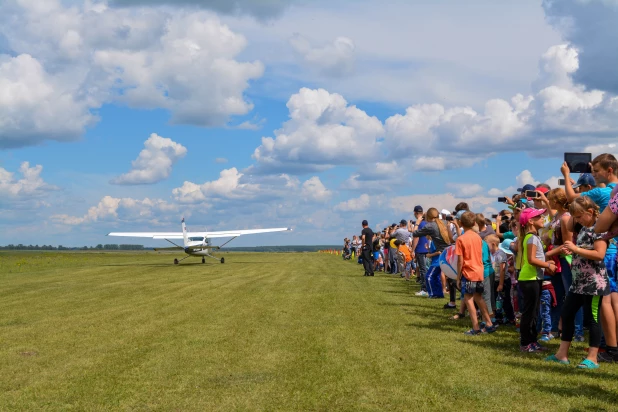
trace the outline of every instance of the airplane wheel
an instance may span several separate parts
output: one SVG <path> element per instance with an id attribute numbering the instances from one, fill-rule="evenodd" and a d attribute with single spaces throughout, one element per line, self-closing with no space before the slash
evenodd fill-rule
<path id="1" fill-rule="evenodd" d="M 202 264 L 205 264 L 206 260 L 205 262 L 205 258 L 202 258 Z"/>
<path id="2" fill-rule="evenodd" d="M 178 259 L 174 259 L 174 264 L 176 265 L 180 264 L 179 263 Z"/>
<path id="3" fill-rule="evenodd" d="M 224 264 L 225 263 L 225 259 L 223 258 L 221 258 L 220 262 L 221 260 L 221 264 Z"/>

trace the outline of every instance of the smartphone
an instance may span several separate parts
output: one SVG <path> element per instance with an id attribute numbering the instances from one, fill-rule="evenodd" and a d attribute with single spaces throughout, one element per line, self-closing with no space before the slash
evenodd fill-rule
<path id="1" fill-rule="evenodd" d="M 525 192 L 525 194 L 526 198 L 530 198 L 534 199 L 535 198 L 539 198 L 540 196 L 539 192 L 535 191 L 533 191 L 529 190 Z"/>
<path id="2" fill-rule="evenodd" d="M 498 202 L 502 203 L 506 203 L 506 197 L 499 197 L 498 200 Z"/>
<path id="3" fill-rule="evenodd" d="M 497 214 L 496 214 L 492 215 L 492 217 L 493 219 L 497 219 L 499 215 Z"/>
<path id="4" fill-rule="evenodd" d="M 453 221 L 454 219 L 452 215 L 447 215 L 445 218 L 446 221 Z"/>
<path id="5" fill-rule="evenodd" d="M 565 183 L 565 179 L 559 179 L 558 184 L 561 186 L 565 186 L 566 182 Z"/>
<path id="6" fill-rule="evenodd" d="M 590 164 L 592 160 L 592 156 L 591 153 L 564 153 L 564 161 L 567 163 L 571 173 L 590 173 L 592 172 Z"/>

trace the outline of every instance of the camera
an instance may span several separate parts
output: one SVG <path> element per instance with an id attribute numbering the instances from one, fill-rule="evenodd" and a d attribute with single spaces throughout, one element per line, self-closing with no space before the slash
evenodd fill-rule
<path id="1" fill-rule="evenodd" d="M 531 190 L 529 190 L 525 192 L 525 196 L 528 198 L 530 198 L 535 199 L 540 197 L 540 196 L 539 192 Z"/>
<path id="2" fill-rule="evenodd" d="M 498 200 L 498 202 L 502 203 L 506 203 L 507 202 L 507 198 L 505 197 L 499 197 Z"/>
<path id="3" fill-rule="evenodd" d="M 565 179 L 560 179 L 559 178 L 558 183 L 561 186 L 565 186 L 566 184 L 566 183 Z"/>

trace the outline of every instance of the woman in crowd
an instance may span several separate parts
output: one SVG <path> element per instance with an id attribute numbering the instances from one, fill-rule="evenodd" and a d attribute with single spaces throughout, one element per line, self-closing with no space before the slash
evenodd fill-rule
<path id="1" fill-rule="evenodd" d="M 551 221 L 549 234 L 550 240 L 548 250 L 546 256 L 553 259 L 557 265 L 557 271 L 552 281 L 556 294 L 557 304 L 556 308 L 559 309 L 561 315 L 564 298 L 572 283 L 572 275 L 571 268 L 572 256 L 569 252 L 565 253 L 562 247 L 565 241 L 573 240 L 573 234 L 569 227 L 569 223 L 571 216 L 568 210 L 569 206 L 565 190 L 561 188 L 557 188 L 550 191 L 547 196 L 548 203 L 551 209 L 555 211 Z M 579 311 L 576 315 L 575 326 L 575 341 L 583 341 L 583 311 Z M 562 328 L 558 326 L 559 333 Z"/>
<path id="2" fill-rule="evenodd" d="M 445 223 L 439 217 L 439 211 L 435 208 L 430 208 L 426 213 L 426 224 L 424 228 L 414 231 L 411 235 L 416 238 L 427 236 L 431 237 L 437 253 L 441 252 L 453 242 L 452 236 Z M 441 283 L 441 273 L 439 265 L 431 268 L 432 270 L 427 272 L 426 277 L 426 281 L 428 292 L 421 291 L 415 294 L 418 296 L 432 296 L 443 297 L 443 287 Z"/>
<path id="3" fill-rule="evenodd" d="M 603 297 L 609 295 L 610 289 L 607 271 L 603 262 L 609 241 L 604 239 L 602 234 L 596 234 L 594 228 L 599 212 L 599 208 L 589 197 L 583 196 L 575 199 L 570 207 L 570 212 L 575 223 L 579 223 L 582 227 L 578 234 L 576 244 L 569 240 L 564 242 L 563 251 L 573 253 L 572 269 L 573 275 L 573 281 L 565 301 L 562 314 L 563 326 L 560 348 L 555 355 L 549 356 L 546 360 L 563 364 L 569 364 L 568 353 L 575 330 L 575 315 L 582 306 L 591 317 L 588 355 L 577 367 L 583 369 L 595 369 L 599 367 L 597 357 L 601 339 L 601 329 L 599 322 L 598 315 L 601 311 Z"/>

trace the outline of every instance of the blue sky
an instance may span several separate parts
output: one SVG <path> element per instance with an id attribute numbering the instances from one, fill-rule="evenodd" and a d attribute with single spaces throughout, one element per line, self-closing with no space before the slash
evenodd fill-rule
<path id="1" fill-rule="evenodd" d="M 410 216 L 414 205 L 451 209 L 458 201 L 468 201 L 476 211 L 491 213 L 500 207 L 494 200 L 525 183 L 546 182 L 556 185 L 563 151 L 617 152 L 618 108 L 616 25 L 618 2 L 607 0 L 522 1 L 515 4 L 483 0 L 473 3 L 397 1 L 375 2 L 278 1 L 266 3 L 252 0 L 187 0 L 181 3 L 162 0 L 54 1 L 7 0 L 0 5 L 0 242 L 78 246 L 109 242 L 107 231 L 176 230 L 183 215 L 192 229 L 218 230 L 290 226 L 295 232 L 239 238 L 235 245 L 331 244 L 358 231 L 360 221 L 366 217 L 375 228 Z"/>

